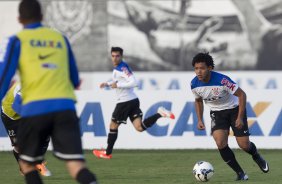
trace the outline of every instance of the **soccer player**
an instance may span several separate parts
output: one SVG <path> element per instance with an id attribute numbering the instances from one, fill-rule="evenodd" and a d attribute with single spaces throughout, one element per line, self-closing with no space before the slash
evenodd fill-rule
<path id="1" fill-rule="evenodd" d="M 249 134 L 246 111 L 246 94 L 240 87 L 227 76 L 213 71 L 214 67 L 214 62 L 212 56 L 207 53 L 198 53 L 193 59 L 192 63 L 196 76 L 191 83 L 191 89 L 195 97 L 195 105 L 198 121 L 197 128 L 200 130 L 206 129 L 203 120 L 203 109 L 204 111 L 203 100 L 210 107 L 211 127 L 211 132 L 222 158 L 237 174 L 236 180 L 248 180 L 248 177 L 237 161 L 233 152 L 228 145 L 228 136 L 230 127 L 232 128 L 238 144 L 241 149 L 250 154 L 261 170 L 266 174 L 269 170 L 268 163 L 264 160 L 258 152 L 254 143 L 249 140 Z"/>
<path id="2" fill-rule="evenodd" d="M 80 133 L 79 120 L 76 114 L 75 103 L 76 99 L 74 89 L 79 86 L 79 78 L 75 60 L 71 47 L 67 38 L 60 33 L 52 29 L 43 26 L 41 23 L 43 17 L 40 4 L 37 0 L 22 0 L 19 5 L 19 21 L 25 28 L 14 36 L 10 37 L 0 52 L 0 101 L 6 93 L 10 82 L 16 70 L 18 69 L 21 82 L 22 103 L 20 113 L 21 117 L 21 122 L 18 128 L 17 141 L 20 157 L 19 162 L 27 184 L 41 184 L 43 183 L 36 169 L 36 164 L 41 163 L 44 159 L 42 152 L 42 148 L 45 141 L 48 137 L 51 137 L 53 146 L 53 152 L 56 157 L 65 161 L 67 169 L 72 177 L 82 184 L 96 184 L 96 178 L 86 166 L 83 153 Z"/>
<path id="3" fill-rule="evenodd" d="M 20 118 L 21 118 L 19 114 L 20 110 L 21 100 L 20 83 L 16 82 L 10 87 L 10 88 L 2 102 L 1 114 L 1 118 L 11 142 L 11 143 L 13 147 L 13 153 L 15 158 L 18 163 L 19 161 L 19 157 L 18 148 L 16 144 L 16 140 L 17 132 L 20 122 Z M 51 172 L 47 169 L 46 164 L 46 162 L 40 162 L 42 163 L 36 165 L 36 167 L 39 173 L 43 176 L 51 176 Z M 45 154 L 47 150 L 50 140 L 49 136 L 45 141 L 42 148 L 42 154 Z M 20 168 L 20 172 L 22 173 L 21 170 Z"/>
<path id="4" fill-rule="evenodd" d="M 134 87 L 137 87 L 137 82 L 134 76 L 132 71 L 125 61 L 124 62 L 122 58 L 123 54 L 123 49 L 119 47 L 111 47 L 111 55 L 112 63 L 114 67 L 113 71 L 113 75 L 112 81 L 106 82 L 100 84 L 100 88 L 110 87 L 116 90 L 117 98 L 117 103 L 111 119 L 110 128 L 107 141 L 108 145 L 106 150 L 93 150 L 93 154 L 98 158 L 111 159 L 112 157 L 112 152 L 113 148 L 118 136 L 118 129 L 121 124 L 126 124 L 127 118 L 129 117 L 134 127 L 137 131 L 141 132 L 152 126 L 160 117 L 175 119 L 174 114 L 163 107 L 159 107 L 157 113 L 153 115 L 142 121 L 143 114 L 140 108 L 140 104 L 139 100 L 137 96 L 134 92 Z"/>

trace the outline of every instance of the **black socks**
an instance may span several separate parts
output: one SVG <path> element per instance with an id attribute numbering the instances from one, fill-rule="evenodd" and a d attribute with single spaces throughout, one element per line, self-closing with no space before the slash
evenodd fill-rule
<path id="1" fill-rule="evenodd" d="M 27 184 L 43 184 L 42 180 L 41 179 L 37 170 L 35 170 L 30 172 L 26 174 L 25 175 L 25 179 Z"/>
<path id="2" fill-rule="evenodd" d="M 238 174 L 241 173 L 243 173 L 243 171 L 239 164 L 238 163 L 233 152 L 229 147 L 228 144 L 225 148 L 221 149 L 219 149 L 220 154 L 223 160 Z"/>
<path id="3" fill-rule="evenodd" d="M 108 135 L 108 139 L 107 141 L 108 145 L 106 150 L 106 154 L 108 155 L 112 153 L 113 147 L 117 139 L 118 135 L 118 130 L 110 129 L 110 131 Z"/>
<path id="4" fill-rule="evenodd" d="M 161 115 L 157 113 L 158 114 L 155 114 L 149 117 L 142 122 L 141 125 L 143 129 L 144 130 L 145 130 L 150 127 L 154 124 L 155 124 L 157 120 L 161 117 Z"/>
<path id="5" fill-rule="evenodd" d="M 76 180 L 81 184 L 98 184 L 96 180 L 96 178 L 94 174 L 90 172 L 87 168 L 82 168 L 84 169 L 81 169 L 78 173 L 76 177 Z"/>

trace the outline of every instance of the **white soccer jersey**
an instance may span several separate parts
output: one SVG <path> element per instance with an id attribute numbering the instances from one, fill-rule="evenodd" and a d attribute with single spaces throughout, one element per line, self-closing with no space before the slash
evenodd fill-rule
<path id="1" fill-rule="evenodd" d="M 212 111 L 217 111 L 234 108 L 238 106 L 238 97 L 234 95 L 233 95 L 238 88 L 238 85 L 234 82 L 227 76 L 223 75 L 223 74 L 212 71 L 210 81 L 206 83 L 201 81 L 196 77 L 191 81 L 191 89 L 196 99 L 197 98 L 202 98 L 207 105 L 209 106 Z"/>
<path id="2" fill-rule="evenodd" d="M 117 103 L 119 103 L 129 101 L 137 98 L 137 96 L 134 92 L 134 87 L 138 86 L 137 85 L 137 82 L 129 66 L 123 61 L 121 61 L 118 66 L 116 66 L 113 70 L 112 79 L 113 80 L 106 83 L 110 86 L 113 82 L 117 82 L 116 95 L 117 93 Z"/>

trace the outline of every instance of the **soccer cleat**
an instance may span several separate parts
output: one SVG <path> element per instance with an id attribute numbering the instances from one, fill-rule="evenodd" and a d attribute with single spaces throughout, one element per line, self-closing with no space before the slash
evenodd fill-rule
<path id="1" fill-rule="evenodd" d="M 105 150 L 93 150 L 93 153 L 97 158 L 110 159 L 112 158 L 112 154 L 107 155 Z"/>
<path id="2" fill-rule="evenodd" d="M 48 170 L 46 166 L 47 162 L 42 162 L 41 164 L 37 164 L 36 167 L 37 171 L 43 176 L 51 176 L 51 172 Z"/>
<path id="3" fill-rule="evenodd" d="M 158 108 L 157 112 L 163 117 L 170 118 L 171 119 L 175 119 L 175 118 L 174 114 L 163 107 L 162 106 Z"/>
<path id="4" fill-rule="evenodd" d="M 237 174 L 237 176 L 236 181 L 243 180 L 248 180 L 248 175 L 245 173 L 241 173 Z"/>
<path id="5" fill-rule="evenodd" d="M 258 154 L 257 153 L 254 157 L 253 155 L 253 159 L 257 164 L 261 170 L 265 173 L 267 173 L 269 171 L 269 167 L 267 162 Z"/>

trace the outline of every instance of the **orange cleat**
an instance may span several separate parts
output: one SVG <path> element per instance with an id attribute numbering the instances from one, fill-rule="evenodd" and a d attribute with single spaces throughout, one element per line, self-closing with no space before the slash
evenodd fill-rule
<path id="1" fill-rule="evenodd" d="M 41 175 L 44 176 L 48 176 L 46 177 L 51 176 L 51 172 L 48 170 L 46 166 L 47 162 L 42 162 L 41 164 L 37 164 L 36 167 L 36 168 Z"/>
<path id="2" fill-rule="evenodd" d="M 93 153 L 97 158 L 110 159 L 112 158 L 112 154 L 108 155 L 107 155 L 105 150 L 93 150 Z"/>

